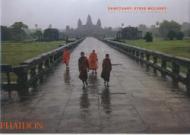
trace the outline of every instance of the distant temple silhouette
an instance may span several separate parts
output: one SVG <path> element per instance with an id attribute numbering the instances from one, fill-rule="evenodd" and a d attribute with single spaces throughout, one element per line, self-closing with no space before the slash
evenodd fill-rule
<path id="1" fill-rule="evenodd" d="M 87 36 L 100 36 L 100 32 L 101 33 L 103 34 L 103 30 L 101 26 L 101 21 L 99 18 L 95 26 L 92 22 L 91 16 L 89 15 L 88 14 L 87 20 L 85 25 L 83 25 L 81 20 L 79 18 L 78 22 L 78 26 L 76 30 L 79 35 L 85 36 L 89 35 Z"/>
<path id="2" fill-rule="evenodd" d="M 79 38 L 82 37 L 88 36 L 101 37 L 105 35 L 105 29 L 102 28 L 101 20 L 99 19 L 98 19 L 96 24 L 93 24 L 90 14 L 89 16 L 88 14 L 86 24 L 83 25 L 83 24 L 80 18 L 78 19 L 77 28 L 75 29 L 73 29 L 68 26 L 66 26 L 66 33 L 68 36 L 77 37 Z"/>
<path id="3" fill-rule="evenodd" d="M 92 20 L 90 15 L 87 16 L 86 24 L 83 24 L 80 18 L 79 18 L 77 23 L 77 27 L 76 29 L 70 28 L 71 27 L 67 25 L 66 28 L 65 32 L 64 32 L 67 37 L 72 38 L 78 38 L 90 36 L 100 38 L 112 38 L 114 37 L 118 39 L 130 39 L 128 40 L 137 39 L 141 39 L 142 37 L 142 31 L 139 31 L 137 27 L 133 27 L 129 26 L 124 28 L 114 29 L 111 28 L 113 27 L 106 27 L 102 28 L 102 24 L 100 19 L 98 19 L 96 24 L 93 24 Z"/>

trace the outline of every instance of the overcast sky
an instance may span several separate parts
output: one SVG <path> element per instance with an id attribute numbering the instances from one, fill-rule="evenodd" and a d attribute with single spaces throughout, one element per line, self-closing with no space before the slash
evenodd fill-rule
<path id="1" fill-rule="evenodd" d="M 22 21 L 33 29 L 35 24 L 42 28 L 47 28 L 51 23 L 53 27 L 64 29 L 66 25 L 69 25 L 76 28 L 78 18 L 81 18 L 83 24 L 86 23 L 86 18 L 89 13 L 92 18 L 93 23 L 96 23 L 97 19 L 100 18 L 103 26 L 109 26 L 116 27 L 121 26 L 121 22 L 125 24 L 125 26 L 129 25 L 136 26 L 140 24 L 146 24 L 148 25 L 155 24 L 156 21 L 161 21 L 165 19 L 170 20 L 174 20 L 181 23 L 184 22 L 190 22 L 190 0 L 1 0 L 2 13 L 1 20 L 2 25 L 8 25 L 8 26 L 12 24 L 16 21 Z M 109 12 L 107 8 L 109 6 L 166 6 L 168 10 L 164 13 L 159 13 L 137 12 Z"/>

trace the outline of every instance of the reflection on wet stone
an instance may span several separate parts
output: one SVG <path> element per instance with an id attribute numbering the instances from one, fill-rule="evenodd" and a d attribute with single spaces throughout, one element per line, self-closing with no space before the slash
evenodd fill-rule
<path id="1" fill-rule="evenodd" d="M 71 76 L 70 78 L 70 73 L 69 69 L 66 69 L 65 73 L 64 74 L 64 81 L 66 84 L 70 84 Z"/>
<path id="2" fill-rule="evenodd" d="M 88 80 L 91 85 L 92 83 L 92 86 L 97 87 L 97 83 L 96 85 L 97 79 L 97 75 L 92 73 L 90 73 L 89 76 Z"/>
<path id="3" fill-rule="evenodd" d="M 87 91 L 86 89 L 83 89 L 83 92 L 80 99 L 80 105 L 81 109 L 85 110 L 89 108 L 90 104 Z"/>
<path id="4" fill-rule="evenodd" d="M 112 112 L 111 109 L 111 100 L 110 95 L 109 88 L 105 88 L 102 93 L 101 96 L 101 103 L 103 107 L 104 111 L 106 114 L 110 114 Z"/>

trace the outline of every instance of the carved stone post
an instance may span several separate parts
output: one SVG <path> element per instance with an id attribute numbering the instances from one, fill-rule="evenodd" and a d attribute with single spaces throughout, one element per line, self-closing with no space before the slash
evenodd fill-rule
<path id="1" fill-rule="evenodd" d="M 178 84 L 178 78 L 180 70 L 180 66 L 175 62 L 172 62 L 172 66 L 173 78 L 173 84 L 177 86 Z"/>
<path id="2" fill-rule="evenodd" d="M 7 79 L 8 89 L 8 93 L 10 99 L 11 97 L 11 92 L 10 81 L 11 83 L 10 76 L 10 72 L 5 73 L 7 74 Z"/>
<path id="3" fill-rule="evenodd" d="M 43 82 L 43 62 L 41 62 L 40 64 L 39 62 L 38 69 L 39 81 L 42 82 Z"/>
<path id="4" fill-rule="evenodd" d="M 59 52 L 58 50 L 54 56 L 54 62 L 57 64 L 60 62 L 58 58 Z"/>
<path id="5" fill-rule="evenodd" d="M 132 50 L 132 57 L 135 58 L 135 50 Z"/>
<path id="6" fill-rule="evenodd" d="M 50 67 L 49 58 L 45 61 L 45 70 L 48 71 Z"/>
<path id="7" fill-rule="evenodd" d="M 14 72 L 15 72 L 18 78 L 17 79 L 17 85 L 18 93 L 21 99 L 25 98 L 27 98 L 25 97 L 29 95 L 29 91 L 28 78 L 28 74 L 27 65 L 22 65 L 18 66 L 14 68 Z"/>
<path id="8" fill-rule="evenodd" d="M 30 78 L 32 87 L 34 87 L 34 89 L 37 85 L 36 72 L 36 66 L 35 66 L 31 68 L 30 71 Z"/>
<path id="9" fill-rule="evenodd" d="M 55 55 L 52 55 L 51 60 L 52 65 L 55 65 L 55 63 L 54 59 Z"/>
<path id="10" fill-rule="evenodd" d="M 153 64 L 156 66 L 158 60 L 156 56 L 154 56 L 153 59 Z M 157 71 L 155 67 L 154 70 L 155 75 L 157 72 L 155 71 Z"/>
<path id="11" fill-rule="evenodd" d="M 54 65 L 53 57 L 54 57 L 52 54 L 49 58 L 50 66 L 51 69 Z"/>
<path id="12" fill-rule="evenodd" d="M 140 63 L 143 67 L 144 57 L 144 53 L 142 51 L 140 54 Z"/>
<path id="13" fill-rule="evenodd" d="M 149 69 L 149 64 L 150 58 L 150 54 L 146 54 L 146 62 L 147 60 L 146 67 L 148 71 Z"/>
<path id="14" fill-rule="evenodd" d="M 139 57 L 139 52 L 140 51 L 136 50 L 136 56 L 135 57 L 137 62 L 139 62 L 140 58 Z"/>
<path id="15" fill-rule="evenodd" d="M 186 86 L 188 95 L 190 95 L 190 68 L 189 68 L 187 73 L 186 82 Z"/>
<path id="16" fill-rule="evenodd" d="M 131 54 L 131 49 L 130 50 L 129 48 L 128 53 L 130 57 L 132 53 Z"/>
<path id="17" fill-rule="evenodd" d="M 162 59 L 161 66 L 162 70 L 161 73 L 162 77 L 164 77 L 165 79 L 166 75 L 165 72 L 167 67 L 167 63 L 166 60 Z"/>

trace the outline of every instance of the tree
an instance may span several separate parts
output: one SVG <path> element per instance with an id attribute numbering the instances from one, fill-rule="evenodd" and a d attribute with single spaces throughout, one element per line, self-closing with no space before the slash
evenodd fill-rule
<path id="1" fill-rule="evenodd" d="M 184 31 L 188 29 L 190 29 L 190 22 L 183 22 L 181 26 L 181 30 Z"/>
<path id="2" fill-rule="evenodd" d="M 186 32 L 187 36 L 189 36 L 190 38 L 190 30 L 187 30 Z"/>
<path id="3" fill-rule="evenodd" d="M 26 25 L 22 22 L 16 22 L 12 25 L 11 26 L 10 28 L 11 32 L 11 36 L 13 40 L 20 41 L 25 39 L 26 38 L 26 34 L 25 30 L 28 29 L 28 26 Z"/>
<path id="4" fill-rule="evenodd" d="M 43 33 L 44 40 L 49 41 L 58 40 L 59 38 L 59 31 L 56 29 L 52 28 L 48 28 L 44 30 L 44 35 Z"/>
<path id="5" fill-rule="evenodd" d="M 152 42 L 153 40 L 153 38 L 152 33 L 148 32 L 146 33 L 144 38 L 146 42 Z"/>
<path id="6" fill-rule="evenodd" d="M 166 36 L 171 40 L 173 40 L 175 38 L 178 40 L 182 40 L 184 37 L 184 33 L 180 31 L 178 32 L 173 31 L 169 31 L 168 35 Z"/>
<path id="7" fill-rule="evenodd" d="M 126 27 L 122 29 L 121 32 L 121 38 L 128 39 L 130 40 L 137 39 L 141 38 L 142 34 L 142 32 L 141 31 L 137 31 L 139 30 L 135 27 Z"/>
<path id="8" fill-rule="evenodd" d="M 179 40 L 183 40 L 184 36 L 184 33 L 183 32 L 180 32 L 176 33 L 176 39 Z"/>
<path id="9" fill-rule="evenodd" d="M 161 36 L 166 39 L 168 38 L 168 35 L 170 31 L 179 32 L 181 28 L 180 24 L 178 24 L 178 23 L 174 21 L 169 21 L 171 22 L 164 20 L 166 21 L 164 21 L 161 23 L 160 24 L 159 31 Z"/>
<path id="10" fill-rule="evenodd" d="M 168 32 L 167 38 L 171 40 L 173 40 L 176 36 L 176 32 L 172 30 Z"/>
<path id="11" fill-rule="evenodd" d="M 1 26 L 1 40 L 4 41 L 11 40 L 11 33 L 9 28 L 5 26 Z"/>
<path id="12" fill-rule="evenodd" d="M 33 37 L 38 41 L 41 41 L 43 39 L 43 35 L 42 31 L 38 29 L 39 30 L 37 30 L 33 33 Z"/>
<path id="13" fill-rule="evenodd" d="M 190 23 L 186 22 L 184 22 L 181 27 L 181 30 L 184 34 L 184 36 L 190 37 Z"/>

